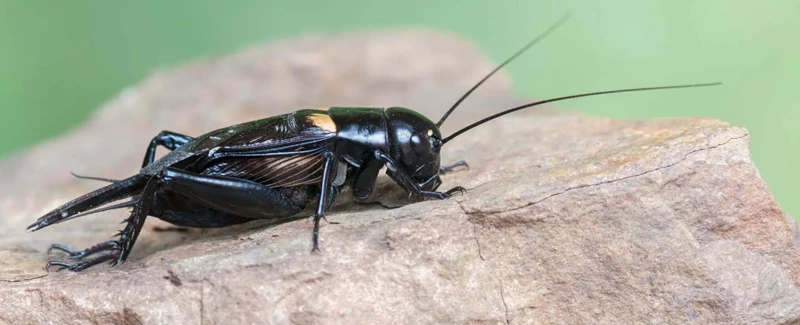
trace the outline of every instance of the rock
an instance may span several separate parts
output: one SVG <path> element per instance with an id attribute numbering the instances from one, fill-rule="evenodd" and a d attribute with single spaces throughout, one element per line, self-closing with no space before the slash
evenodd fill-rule
<path id="1" fill-rule="evenodd" d="M 168 225 L 151 217 L 130 258 L 123 266 L 95 268 L 81 273 L 45 273 L 46 249 L 53 241 L 80 248 L 105 240 L 117 230 L 125 212 L 119 211 L 77 219 L 30 234 L 24 228 L 45 212 L 101 184 L 72 178 L 68 172 L 118 178 L 135 173 L 149 139 L 163 128 L 194 135 L 230 124 L 304 108 L 336 105 L 413 107 L 436 120 L 458 96 L 494 66 L 468 43 L 445 34 L 412 30 L 304 37 L 247 49 L 230 56 L 205 60 L 160 72 L 114 98 L 86 124 L 61 137 L 19 153 L 0 164 L 4 187 L 0 187 L 0 281 L 0 321 L 7 324 L 72 323 L 123 324 L 377 324 L 483 323 L 488 324 L 795 324 L 800 322 L 800 255 L 795 221 L 782 212 L 750 159 L 746 129 L 711 119 L 660 119 L 645 121 L 620 121 L 541 109 L 517 113 L 473 130 L 448 144 L 443 151 L 444 163 L 466 159 L 472 168 L 443 176 L 445 189 L 462 184 L 470 192 L 450 199 L 398 206 L 403 193 L 383 176 L 373 204 L 355 205 L 344 193 L 328 218 L 340 224 L 322 224 L 322 255 L 310 255 L 311 224 L 307 219 L 276 225 L 252 224 L 216 230 L 154 231 Z M 475 119 L 527 101 L 511 95 L 508 78 L 501 73 L 476 92 L 444 126 L 445 135 Z"/>

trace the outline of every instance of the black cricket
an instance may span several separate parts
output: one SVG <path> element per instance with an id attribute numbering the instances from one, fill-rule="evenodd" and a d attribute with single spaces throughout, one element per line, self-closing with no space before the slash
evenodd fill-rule
<path id="1" fill-rule="evenodd" d="M 118 233 L 118 240 L 107 241 L 81 251 L 73 251 L 59 244 L 52 244 L 51 249 L 65 251 L 72 263 L 51 260 L 46 267 L 56 266 L 74 271 L 80 271 L 103 262 L 113 265 L 124 263 L 131 251 L 148 215 L 178 226 L 204 228 L 224 227 L 260 219 L 280 219 L 292 217 L 316 203 L 316 212 L 313 216 L 312 252 L 318 252 L 319 223 L 344 186 L 350 186 L 356 200 L 365 199 L 371 194 L 381 169 L 416 200 L 442 200 L 466 189 L 458 186 L 444 192 L 436 191 L 441 184 L 440 175 L 467 163 L 460 161 L 450 166 L 440 166 L 440 150 L 442 146 L 464 132 L 506 114 L 546 103 L 581 97 L 624 92 L 717 85 L 716 83 L 624 89 L 580 94 L 539 101 L 509 109 L 480 120 L 446 137 L 438 129 L 460 103 L 492 75 L 554 30 L 566 20 L 565 16 L 487 75 L 467 92 L 435 123 L 414 110 L 401 107 L 379 108 L 349 107 L 303 110 L 231 126 L 193 137 L 164 130 L 153 138 L 147 148 L 142 167 L 138 174 L 122 180 L 87 177 L 79 177 L 107 181 L 111 184 L 77 198 L 44 215 L 26 229 L 34 231 L 68 220 L 95 213 L 120 208 L 133 208 L 124 229 Z M 154 160 L 158 145 L 172 151 L 158 160 Z M 115 205 L 105 205 L 128 198 L 132 199 Z"/>

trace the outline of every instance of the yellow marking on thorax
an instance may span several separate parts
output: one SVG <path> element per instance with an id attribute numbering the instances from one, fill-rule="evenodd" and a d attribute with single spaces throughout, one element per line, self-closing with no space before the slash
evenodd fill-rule
<path id="1" fill-rule="evenodd" d="M 327 111 L 330 110 L 331 107 L 318 107 L 320 108 L 315 108 L 315 110 Z"/>
<path id="2" fill-rule="evenodd" d="M 313 125 L 325 130 L 332 132 L 337 132 L 337 126 L 329 115 L 325 114 L 311 114 L 307 116 L 307 120 Z"/>

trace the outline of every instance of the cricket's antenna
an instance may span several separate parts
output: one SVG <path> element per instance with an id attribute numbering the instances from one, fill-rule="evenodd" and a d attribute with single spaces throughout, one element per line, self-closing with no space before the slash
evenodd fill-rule
<path id="1" fill-rule="evenodd" d="M 458 106 L 465 99 L 476 89 L 494 74 L 513 60 L 550 34 L 563 24 L 570 17 L 571 13 L 567 12 L 555 23 L 549 27 L 549 28 L 527 44 L 504 62 L 498 66 L 458 99 L 454 104 L 443 116 L 440 121 L 435 124 L 439 128 L 448 117 Z"/>
<path id="2" fill-rule="evenodd" d="M 499 117 L 516 111 L 535 106 L 547 103 L 570 99 L 584 97 L 607 94 L 627 92 L 641 91 L 667 89 L 683 88 L 722 85 L 721 81 L 713 83 L 694 84 L 686 85 L 680 85 L 638 88 L 613 90 L 587 93 L 560 97 L 534 102 L 509 109 L 480 120 L 469 125 L 452 134 L 441 141 L 438 145 L 440 146 L 461 134 L 473 128 Z"/>

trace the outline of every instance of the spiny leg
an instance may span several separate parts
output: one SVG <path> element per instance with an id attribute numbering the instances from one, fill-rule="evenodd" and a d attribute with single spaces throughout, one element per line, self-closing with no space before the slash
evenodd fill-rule
<path id="1" fill-rule="evenodd" d="M 325 210 L 327 211 L 335 202 L 336 197 L 337 197 L 341 190 L 341 188 L 331 184 L 329 188 L 329 195 L 327 201 Z M 333 224 L 341 224 L 338 222 L 334 221 L 330 221 L 327 219 L 325 215 L 323 215 L 322 218 L 326 223 Z"/>
<path id="2" fill-rule="evenodd" d="M 127 225 L 120 233 L 120 251 L 116 260 L 111 263 L 113 265 L 122 264 L 128 257 L 142 229 L 153 202 L 155 195 L 156 188 L 162 182 L 163 172 L 158 175 L 154 176 L 149 179 L 137 203 L 133 206 L 133 210 L 130 217 L 126 219 Z"/>
<path id="3" fill-rule="evenodd" d="M 333 191 L 331 184 L 335 175 L 333 175 L 336 170 L 336 161 L 335 156 L 331 153 L 326 153 L 321 183 L 321 189 L 316 212 L 314 216 L 314 225 L 312 235 L 312 239 L 313 247 L 311 253 L 320 253 L 318 242 L 319 238 L 319 225 L 320 219 L 325 218 L 325 213 L 327 209 L 332 203 L 332 198 L 335 194 Z"/>
<path id="4" fill-rule="evenodd" d="M 469 165 L 463 160 L 461 160 L 447 166 L 440 166 L 439 170 L 439 174 L 445 174 L 451 172 L 457 168 L 460 167 L 464 167 L 469 170 Z"/>
<path id="5" fill-rule="evenodd" d="M 158 135 L 153 138 L 148 146 L 143 162 L 142 167 L 146 166 L 153 162 L 155 157 L 156 148 L 160 145 L 169 150 L 174 150 L 192 140 L 192 137 L 169 131 L 161 131 Z"/>
<path id="6" fill-rule="evenodd" d="M 46 267 L 48 271 L 53 266 L 60 266 L 62 270 L 67 269 L 73 271 L 81 271 L 96 265 L 110 260 L 112 265 L 122 264 L 127 258 L 142 228 L 153 199 L 156 187 L 159 181 L 160 176 L 154 176 L 148 180 L 140 197 L 133 206 L 133 210 L 130 217 L 125 220 L 127 224 L 125 228 L 119 232 L 119 240 L 104 242 L 82 251 L 74 252 L 63 246 L 58 244 L 52 245 L 49 251 L 53 249 L 65 251 L 70 254 L 70 258 L 79 261 L 74 263 L 69 263 L 62 261 L 49 261 Z M 83 260 L 84 257 L 104 251 L 110 252 L 91 259 Z"/>
<path id="7" fill-rule="evenodd" d="M 467 190 L 460 185 L 445 192 L 429 191 L 424 190 L 403 170 L 398 168 L 399 165 L 390 157 L 381 151 L 376 149 L 375 153 L 375 157 L 385 163 L 387 168 L 387 174 L 409 192 L 409 196 L 415 196 L 424 200 L 435 199 L 443 200 L 451 197 L 454 193 L 459 192 L 463 193 Z"/>
<path id="8" fill-rule="evenodd" d="M 261 184 L 249 180 L 219 176 L 200 175 L 173 168 L 166 168 L 162 182 L 163 189 L 180 193 L 194 200 L 201 201 L 213 208 L 226 213 L 254 219 L 265 219 L 287 217 L 301 212 L 303 209 L 297 206 L 288 198 L 276 190 Z M 318 206 L 314 217 L 314 228 L 312 236 L 313 247 L 312 252 L 318 252 L 319 221 L 325 217 L 325 212 L 332 203 L 336 194 L 336 188 L 332 185 L 336 164 L 336 160 L 332 153 L 327 153 L 323 167 L 322 183 Z"/>
<path id="9" fill-rule="evenodd" d="M 218 176 L 201 175 L 174 168 L 167 168 L 156 176 L 150 179 L 137 201 L 132 218 L 128 220 L 128 225 L 120 234 L 118 250 L 112 250 L 112 254 L 118 258 L 111 264 L 117 264 L 124 261 L 141 229 L 143 218 L 136 219 L 138 208 L 146 212 L 153 199 L 153 194 L 157 184 L 160 188 L 184 195 L 190 199 L 202 202 L 212 208 L 230 214 L 255 219 L 266 219 L 286 217 L 296 214 L 303 210 L 278 191 L 261 184 L 242 179 Z M 73 264 L 59 261 L 55 261 L 50 265 L 56 265 L 75 270 L 80 270 L 109 259 L 104 256 L 100 256 L 101 261 L 89 260 Z M 325 203 L 318 218 L 324 218 L 324 211 L 332 202 L 332 197 L 336 194 L 333 186 L 329 185 L 327 190 L 322 192 L 320 202 Z M 334 178 L 332 173 L 335 160 L 327 159 L 329 163 L 324 166 L 328 173 L 325 177 L 325 184 L 330 184 Z M 140 203 L 147 202 L 146 206 Z"/>

